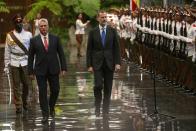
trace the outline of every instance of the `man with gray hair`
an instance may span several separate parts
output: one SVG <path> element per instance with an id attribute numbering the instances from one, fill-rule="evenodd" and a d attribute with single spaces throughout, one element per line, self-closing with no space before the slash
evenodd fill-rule
<path id="1" fill-rule="evenodd" d="M 49 113 L 53 120 L 55 116 L 55 109 L 54 109 L 58 96 L 60 88 L 59 80 L 59 76 L 60 72 L 63 76 L 67 70 L 66 62 L 63 49 L 59 38 L 56 36 L 49 33 L 48 30 L 49 29 L 48 20 L 42 17 L 39 21 L 39 26 L 40 34 L 31 39 L 30 42 L 29 54 L 28 63 L 28 71 L 31 78 L 34 78 L 34 74 L 35 75 L 37 82 L 39 90 L 39 97 L 40 105 L 43 117 L 42 122 L 44 124 L 48 122 L 48 121 Z M 50 91 L 50 97 L 48 101 L 47 94 L 47 82 L 49 83 Z"/>

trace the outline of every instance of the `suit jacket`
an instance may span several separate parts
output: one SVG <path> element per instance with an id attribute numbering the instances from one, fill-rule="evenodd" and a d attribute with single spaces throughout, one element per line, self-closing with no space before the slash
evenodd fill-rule
<path id="1" fill-rule="evenodd" d="M 115 29 L 109 26 L 106 27 L 106 34 L 105 41 L 105 45 L 103 46 L 101 39 L 100 30 L 98 25 L 97 27 L 90 31 L 89 34 L 87 49 L 87 67 L 91 67 L 92 66 L 94 70 L 99 70 L 102 65 L 104 61 L 105 60 L 108 67 L 113 71 L 116 64 L 121 64 L 120 55 L 119 41 L 119 37 Z"/>
<path id="2" fill-rule="evenodd" d="M 40 35 L 39 35 L 35 37 L 30 40 L 30 44 L 28 60 L 28 68 L 29 74 L 41 75 L 45 75 L 48 73 L 52 75 L 59 74 L 60 72 L 60 70 L 67 70 L 66 63 L 66 62 L 63 49 L 60 43 L 60 41 L 58 37 L 51 34 L 48 35 L 49 42 L 48 51 L 46 51 L 44 46 Z"/>

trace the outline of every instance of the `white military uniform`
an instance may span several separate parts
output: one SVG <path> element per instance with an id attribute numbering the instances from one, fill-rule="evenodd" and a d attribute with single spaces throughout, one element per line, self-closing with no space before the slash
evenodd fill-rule
<path id="1" fill-rule="evenodd" d="M 28 57 L 25 53 L 15 42 L 12 38 L 9 33 L 8 33 L 6 37 L 5 46 L 4 58 L 5 68 L 4 70 L 6 71 L 7 70 L 9 65 L 16 67 L 25 66 L 27 66 L 28 62 Z M 23 30 L 19 33 L 14 30 L 13 32 L 14 34 L 18 39 L 26 48 L 28 50 L 30 44 L 30 40 L 32 37 L 32 33 L 31 33 L 27 31 Z"/>
<path id="2" fill-rule="evenodd" d="M 137 26 L 136 28 L 137 22 L 137 18 L 132 18 L 130 24 L 130 41 L 133 42 L 136 36 Z"/>
<path id="3" fill-rule="evenodd" d="M 188 45 L 188 50 L 189 50 L 188 54 L 189 56 L 193 56 L 192 59 L 192 61 L 195 61 L 196 56 L 195 51 L 195 45 L 196 31 L 196 21 L 192 24 L 191 24 L 190 28 L 188 30 L 188 38 L 192 39 L 192 43 Z"/>

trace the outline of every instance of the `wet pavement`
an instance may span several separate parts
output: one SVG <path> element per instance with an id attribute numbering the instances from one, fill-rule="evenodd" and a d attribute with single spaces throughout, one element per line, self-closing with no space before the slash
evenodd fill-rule
<path id="1" fill-rule="evenodd" d="M 133 63 L 129 63 L 123 62 L 121 71 L 115 74 L 113 83 L 112 100 L 111 102 L 109 119 L 96 118 L 94 114 L 93 80 L 93 75 L 86 71 L 85 60 L 85 45 L 83 48 L 83 57 L 79 58 L 76 55 L 76 48 L 74 45 L 66 47 L 66 53 L 68 64 L 68 70 L 67 75 L 60 78 L 61 88 L 58 101 L 55 109 L 56 113 L 55 121 L 50 120 L 48 124 L 41 124 L 41 113 L 39 105 L 36 82 L 34 80 L 34 89 L 30 89 L 29 103 L 30 107 L 28 112 L 25 112 L 20 115 L 16 115 L 13 98 L 10 100 L 11 91 L 8 85 L 7 78 L 3 72 L 3 48 L 0 48 L 0 78 L 1 82 L 0 87 L 0 130 L 9 131 L 15 130 L 18 131 L 38 131 L 42 130 L 47 131 L 196 131 L 196 97 L 185 93 L 180 88 L 176 88 L 159 80 L 155 80 L 155 84 L 157 96 L 156 108 L 155 109 L 153 80 L 151 73 L 141 69 Z"/>

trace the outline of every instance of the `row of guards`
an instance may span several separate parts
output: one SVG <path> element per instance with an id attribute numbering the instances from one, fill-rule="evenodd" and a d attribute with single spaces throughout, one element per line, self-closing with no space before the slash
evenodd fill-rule
<path id="1" fill-rule="evenodd" d="M 134 44 L 131 48 L 131 56 L 134 62 L 140 64 L 142 68 L 149 70 L 153 70 L 159 78 L 163 79 L 172 84 L 177 85 L 177 87 L 182 87 L 186 90 L 190 92 L 194 92 L 196 88 L 195 79 L 196 79 L 195 72 L 196 68 L 195 63 L 196 62 L 195 53 L 196 21 L 195 23 L 196 18 L 191 14 L 189 9 L 175 6 L 167 9 L 159 8 L 145 8 L 147 9 L 142 8 L 138 11 L 136 28 L 137 28 Z"/>
<path id="2" fill-rule="evenodd" d="M 115 28 L 116 28 L 120 37 L 121 57 L 126 60 L 130 60 L 137 64 L 142 68 L 156 73 L 157 78 L 165 80 L 167 82 L 172 84 L 176 87 L 181 87 L 189 92 L 196 92 L 196 59 L 195 52 L 196 48 L 195 44 L 196 32 L 196 18 L 190 12 L 190 8 L 173 6 L 166 9 L 165 8 L 155 7 L 141 8 L 130 13 L 130 10 L 126 9 L 119 10 L 113 9 L 108 13 L 108 23 Z"/>

